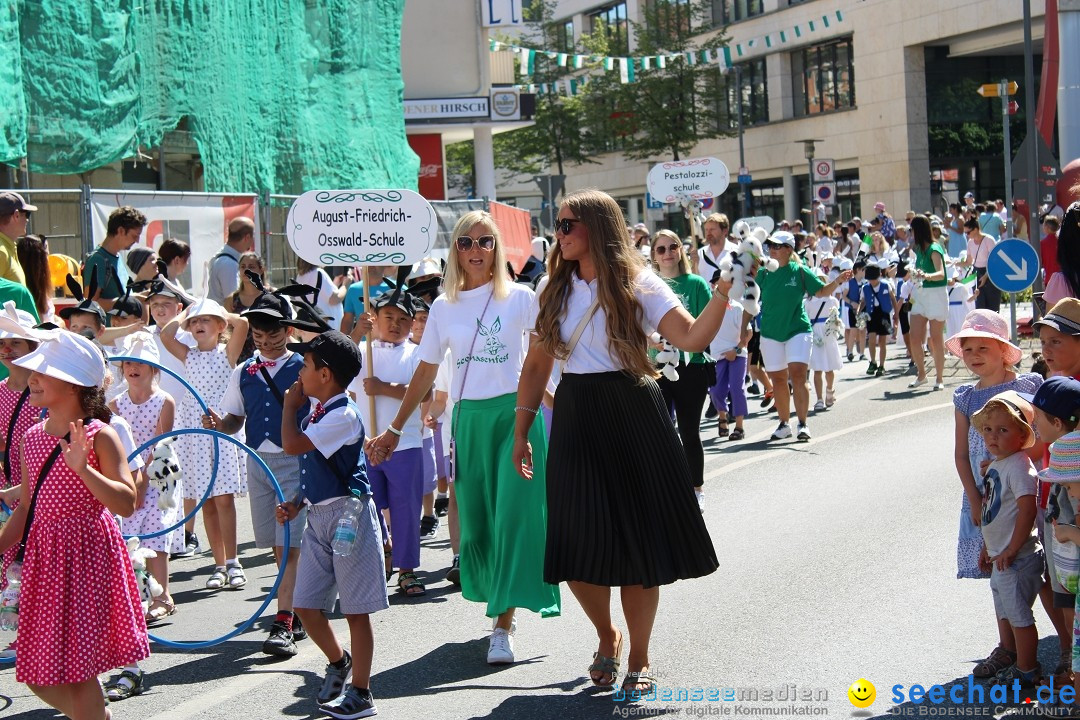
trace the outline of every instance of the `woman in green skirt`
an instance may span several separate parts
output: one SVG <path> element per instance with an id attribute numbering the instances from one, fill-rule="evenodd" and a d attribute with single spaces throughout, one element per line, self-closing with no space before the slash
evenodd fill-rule
<path id="1" fill-rule="evenodd" d="M 368 455 L 373 465 L 388 459 L 396 446 L 399 432 L 432 385 L 447 351 L 452 358 L 451 399 L 454 403 L 452 426 L 453 488 L 460 519 L 460 572 L 463 597 L 487 604 L 486 615 L 496 619 L 487 654 L 489 664 L 513 663 L 514 610 L 521 606 L 547 617 L 561 614 L 558 585 L 543 582 L 547 519 L 546 487 L 543 470 L 547 444 L 542 419 L 533 424 L 530 436 L 538 478 L 524 483 L 513 464 L 516 393 L 523 362 L 531 340 L 533 291 L 512 281 L 507 273 L 505 253 L 497 226 L 489 213 L 474 210 L 461 216 L 454 230 L 455 245 L 447 263 L 443 294 L 432 304 L 419 352 L 421 360 L 397 413 L 384 433 L 368 442 Z"/>

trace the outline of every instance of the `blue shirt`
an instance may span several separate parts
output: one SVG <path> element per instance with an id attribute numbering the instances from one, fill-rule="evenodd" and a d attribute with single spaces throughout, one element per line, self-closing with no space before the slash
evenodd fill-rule
<path id="1" fill-rule="evenodd" d="M 1000 240 L 1001 233 L 1005 229 L 1005 225 L 997 214 L 993 212 L 984 212 L 978 216 L 978 221 L 981 231 L 986 234 L 991 235 L 996 240 Z"/>
<path id="2" fill-rule="evenodd" d="M 363 313 L 363 282 L 355 282 L 346 290 L 346 295 L 343 301 L 343 313 L 351 313 L 355 319 Z M 372 299 L 391 289 L 389 285 L 381 280 L 379 284 L 371 288 L 370 297 Z"/>

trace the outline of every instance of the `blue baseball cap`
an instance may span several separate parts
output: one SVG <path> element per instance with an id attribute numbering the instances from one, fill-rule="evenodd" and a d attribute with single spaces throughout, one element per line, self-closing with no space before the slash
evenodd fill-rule
<path id="1" fill-rule="evenodd" d="M 1046 379 L 1035 394 L 1031 397 L 1031 401 L 1034 406 L 1051 416 L 1070 422 L 1074 422 L 1080 419 L 1080 382 L 1070 377 L 1055 376 Z"/>

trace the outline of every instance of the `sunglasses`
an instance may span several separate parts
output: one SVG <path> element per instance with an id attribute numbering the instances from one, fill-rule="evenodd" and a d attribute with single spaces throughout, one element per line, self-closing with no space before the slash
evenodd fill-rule
<path id="1" fill-rule="evenodd" d="M 667 246 L 657 246 L 654 248 L 656 253 L 660 255 L 663 255 L 670 251 L 671 252 L 677 251 L 680 245 L 675 244 Z"/>
<path id="2" fill-rule="evenodd" d="M 563 218 L 556 221 L 555 226 L 555 231 L 564 235 L 568 235 L 572 232 L 574 224 L 582 221 L 578 219 Z"/>
<path id="3" fill-rule="evenodd" d="M 492 250 L 495 242 L 495 237 L 492 235 L 484 235 L 474 241 L 479 248 L 486 251 Z M 459 251 L 467 252 L 473 247 L 474 239 L 469 236 L 462 236 L 457 238 L 456 244 Z"/>

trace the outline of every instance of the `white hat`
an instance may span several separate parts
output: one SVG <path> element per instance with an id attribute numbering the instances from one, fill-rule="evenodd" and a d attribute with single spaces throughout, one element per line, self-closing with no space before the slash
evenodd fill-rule
<path id="1" fill-rule="evenodd" d="M 794 249 L 796 245 L 795 237 L 792 233 L 785 231 L 777 231 L 768 238 L 768 243 L 787 246 Z"/>
<path id="2" fill-rule="evenodd" d="M 9 300 L 4 303 L 3 309 L 0 313 L 0 339 L 20 339 L 32 342 L 40 342 L 39 331 L 34 330 L 36 322 L 30 313 L 16 308 L 14 302 Z"/>
<path id="3" fill-rule="evenodd" d="M 104 380 L 106 371 L 105 362 L 100 349 L 94 342 L 80 335 L 64 330 L 41 331 L 42 338 L 37 349 L 26 355 L 11 361 L 17 366 L 77 385 L 87 387 L 100 386 Z"/>
<path id="4" fill-rule="evenodd" d="M 160 364 L 160 353 L 157 343 L 153 337 L 147 332 L 141 331 L 129 336 L 129 342 L 126 347 L 116 355 L 136 358 Z"/>
<path id="5" fill-rule="evenodd" d="M 192 318 L 202 316 L 209 316 L 216 317 L 228 323 L 228 315 L 224 307 L 214 300 L 210 298 L 204 298 L 199 300 L 189 308 L 181 327 L 186 330 L 189 322 Z"/>
<path id="6" fill-rule="evenodd" d="M 841 271 L 845 271 L 852 270 L 854 265 L 853 261 L 849 258 L 844 257 L 839 264 Z"/>
<path id="7" fill-rule="evenodd" d="M 429 275 L 441 275 L 442 269 L 438 261 L 433 258 L 427 257 L 416 263 L 406 280 L 409 281 Z"/>
<path id="8" fill-rule="evenodd" d="M 531 253 L 532 257 L 540 261 L 544 261 L 546 259 L 548 244 L 545 238 L 541 237 L 534 237 L 531 243 L 532 250 Z"/>
<path id="9" fill-rule="evenodd" d="M 883 270 L 888 268 L 890 264 L 889 258 L 885 257 L 881 257 L 876 260 L 875 263 L 878 268 Z"/>

